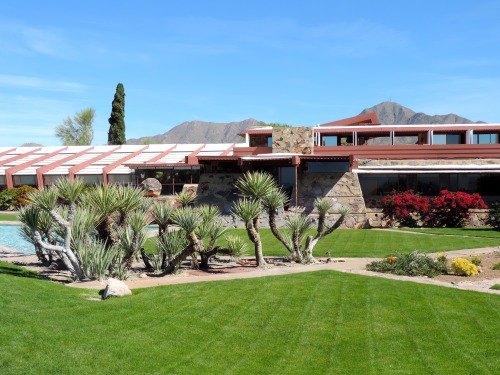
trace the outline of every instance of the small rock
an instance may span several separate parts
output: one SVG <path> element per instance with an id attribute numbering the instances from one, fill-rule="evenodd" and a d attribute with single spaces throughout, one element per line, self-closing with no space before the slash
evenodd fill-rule
<path id="1" fill-rule="evenodd" d="M 148 275 L 145 273 L 140 273 L 139 276 L 139 278 L 148 278 Z"/>
<path id="2" fill-rule="evenodd" d="M 128 286 L 122 281 L 117 279 L 111 278 L 108 281 L 106 288 L 103 290 L 102 297 L 103 300 L 107 299 L 111 297 L 119 297 L 129 295 L 133 294 L 132 293 Z"/>

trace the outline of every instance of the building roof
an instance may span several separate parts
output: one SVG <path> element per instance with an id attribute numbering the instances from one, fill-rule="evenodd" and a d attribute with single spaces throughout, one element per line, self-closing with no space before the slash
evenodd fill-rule
<path id="1" fill-rule="evenodd" d="M 364 125 L 379 125 L 380 122 L 375 112 L 369 112 L 371 113 L 361 114 L 356 116 L 338 120 L 320 125 L 318 126 L 341 126 Z"/>
<path id="2" fill-rule="evenodd" d="M 43 186 L 43 175 L 59 176 L 66 175 L 72 177 L 83 175 L 104 175 L 104 182 L 107 182 L 107 175 L 124 175 L 132 173 L 132 168 L 153 166 L 162 167 L 189 166 L 198 165 L 197 157 L 231 157 L 233 153 L 233 148 L 239 145 L 244 146 L 244 144 L 226 143 L 222 144 L 167 144 L 107 146 L 83 146 L 31 147 L 0 147 L 0 180 L 5 181 L 8 187 L 13 187 L 13 176 L 36 176 L 39 186 Z"/>

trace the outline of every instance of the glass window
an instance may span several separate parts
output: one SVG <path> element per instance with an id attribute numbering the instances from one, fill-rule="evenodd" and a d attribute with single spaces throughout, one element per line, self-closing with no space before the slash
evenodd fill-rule
<path id="1" fill-rule="evenodd" d="M 433 134 L 433 144 L 462 144 L 462 134 L 456 133 L 458 134 Z"/>
<path id="2" fill-rule="evenodd" d="M 103 183 L 103 175 L 78 175 L 78 177 L 82 179 L 86 185 L 98 185 Z"/>
<path id="3" fill-rule="evenodd" d="M 339 173 L 348 172 L 350 168 L 349 162 L 307 162 L 306 166 L 305 173 L 309 174 L 312 173 Z"/>
<path id="4" fill-rule="evenodd" d="M 120 184 L 127 184 L 132 183 L 133 179 L 131 174 L 127 174 L 125 175 L 108 175 L 108 181 L 109 183 Z"/>
<path id="5" fill-rule="evenodd" d="M 498 142 L 498 134 L 489 133 L 486 133 L 482 134 L 473 134 L 473 143 L 476 144 L 497 144 Z"/>
<path id="6" fill-rule="evenodd" d="M 337 146 L 338 144 L 338 137 L 336 136 L 324 136 L 320 139 L 322 140 L 321 145 L 324 146 Z"/>
<path id="7" fill-rule="evenodd" d="M 15 175 L 14 174 L 13 179 L 14 186 L 20 186 L 25 185 L 36 186 L 37 184 L 35 175 Z"/>

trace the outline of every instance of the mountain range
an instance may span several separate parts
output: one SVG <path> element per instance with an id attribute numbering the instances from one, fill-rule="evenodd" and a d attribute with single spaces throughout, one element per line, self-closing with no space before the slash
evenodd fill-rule
<path id="1" fill-rule="evenodd" d="M 242 142 L 243 140 L 238 134 L 247 128 L 264 125 L 264 122 L 253 119 L 248 119 L 239 122 L 221 123 L 194 121 L 185 122 L 177 126 L 162 134 L 142 137 L 127 140 L 127 144 L 134 144 L 157 143 L 161 144 L 186 143 L 221 143 Z M 416 112 L 397 103 L 393 102 L 383 102 L 372 107 L 364 109 L 361 114 L 372 112 L 376 113 L 381 123 L 387 125 L 402 124 L 437 124 L 474 123 L 473 121 L 455 114 L 439 115 L 430 115 L 420 112 Z M 476 123 L 484 123 L 480 121 Z"/>

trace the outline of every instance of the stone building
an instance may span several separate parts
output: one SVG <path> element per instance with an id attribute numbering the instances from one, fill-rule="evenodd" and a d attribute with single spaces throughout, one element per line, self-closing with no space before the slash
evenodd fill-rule
<path id="1" fill-rule="evenodd" d="M 244 171 L 263 170 L 272 174 L 290 197 L 290 206 L 297 207 L 314 217 L 313 202 L 318 197 L 330 197 L 339 205 L 348 206 L 352 212 L 345 224 L 349 227 L 380 226 L 380 208 L 376 205 L 379 199 L 393 190 L 411 189 L 425 195 L 436 195 L 441 190 L 479 192 L 487 202 L 500 201 L 500 124 L 476 124 L 380 125 L 375 113 L 370 113 L 313 127 L 263 127 L 247 129 L 242 135 L 245 142 L 232 144 L 181 144 L 105 146 L 35 147 L 0 148 L 0 188 L 8 188 L 25 184 L 40 187 L 50 185 L 60 176 L 80 177 L 90 184 L 126 183 L 139 184 L 147 178 L 155 178 L 162 183 L 162 195 L 170 195 L 188 188 L 197 190 L 199 201 L 217 204 L 223 212 L 229 213 L 232 202 L 238 197 L 234 182 Z"/>

